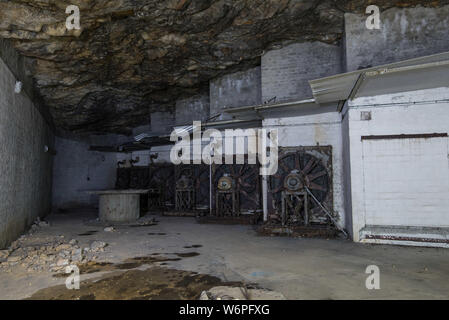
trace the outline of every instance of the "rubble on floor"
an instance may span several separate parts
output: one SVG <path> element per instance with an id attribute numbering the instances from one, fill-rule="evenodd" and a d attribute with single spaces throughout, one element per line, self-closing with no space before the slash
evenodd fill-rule
<path id="1" fill-rule="evenodd" d="M 62 270 L 67 266 L 71 264 L 84 264 L 98 259 L 101 253 L 105 251 L 106 243 L 102 241 L 93 241 L 89 246 L 81 247 L 76 239 L 72 239 L 68 241 L 62 236 L 48 236 L 43 239 L 41 243 L 31 243 L 28 241 L 32 235 L 41 228 L 50 226 L 48 222 L 37 219 L 28 232 L 12 243 L 8 249 L 0 251 L 0 272 L 11 272 L 13 268 L 20 267 L 24 268 L 28 272 L 40 272 L 44 271 L 53 272 L 57 272 Z"/>
<path id="2" fill-rule="evenodd" d="M 116 231 L 116 226 L 120 226 L 139 227 L 153 226 L 157 225 L 159 221 L 157 221 L 155 217 L 143 216 L 133 222 L 105 222 L 100 220 L 99 218 L 91 219 L 84 221 L 83 224 L 87 226 L 98 227 L 102 227 L 104 232 L 112 232 Z"/>
<path id="3" fill-rule="evenodd" d="M 238 287 L 222 286 L 218 286 L 210 289 L 201 293 L 200 300 L 284 300 L 286 299 L 284 295 L 278 292 L 268 290 L 264 289 L 252 288 Z"/>

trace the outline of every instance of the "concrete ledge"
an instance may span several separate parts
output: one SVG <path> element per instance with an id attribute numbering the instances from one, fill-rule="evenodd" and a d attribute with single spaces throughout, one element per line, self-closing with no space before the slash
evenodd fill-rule
<path id="1" fill-rule="evenodd" d="M 391 244 L 413 246 L 438 247 L 449 248 L 449 228 L 445 227 L 427 227 L 405 226 L 388 226 L 368 225 L 360 230 L 360 242 L 365 243 Z"/>

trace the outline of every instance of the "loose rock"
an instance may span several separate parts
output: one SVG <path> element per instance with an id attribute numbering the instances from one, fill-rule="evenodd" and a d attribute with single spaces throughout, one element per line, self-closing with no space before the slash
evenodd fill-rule
<path id="1" fill-rule="evenodd" d="M 101 241 L 95 241 L 90 245 L 90 249 L 95 252 L 100 250 L 106 247 L 108 245 L 105 242 Z"/>

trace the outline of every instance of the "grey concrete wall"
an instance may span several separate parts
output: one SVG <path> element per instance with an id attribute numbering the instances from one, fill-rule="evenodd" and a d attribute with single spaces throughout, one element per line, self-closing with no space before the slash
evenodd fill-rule
<path id="1" fill-rule="evenodd" d="M 212 116 L 223 112 L 223 108 L 229 108 L 262 104 L 261 103 L 261 71 L 260 66 L 249 70 L 226 75 L 210 81 L 210 115 Z M 216 120 L 226 120 L 232 118 L 227 114 L 221 114 L 223 115 Z"/>
<path id="2" fill-rule="evenodd" d="M 380 18 L 381 22 L 380 30 L 368 30 L 364 24 L 369 15 L 345 14 L 346 51 L 348 71 L 353 71 L 364 67 L 375 66 L 442 52 L 449 51 L 449 5 L 439 8 L 425 8 L 421 7 L 402 9 L 394 8 L 381 12 Z"/>
<path id="3" fill-rule="evenodd" d="M 86 194 L 85 190 L 113 189 L 115 186 L 117 162 L 118 153 L 112 153 L 89 151 L 88 149 L 90 145 L 109 145 L 117 143 L 119 138 L 112 136 L 92 136 L 84 140 L 72 140 L 56 137 L 56 146 L 57 154 L 55 158 L 53 173 L 54 178 L 53 183 L 53 207 L 56 209 L 66 209 L 80 207 L 88 207 L 97 206 L 98 196 Z"/>
<path id="4" fill-rule="evenodd" d="M 343 180 L 343 186 L 342 184 L 344 198 L 345 218 L 345 230 L 349 233 L 352 239 L 353 232 L 352 211 L 351 184 L 351 175 L 350 152 L 349 122 L 349 116 L 347 112 L 348 108 L 347 103 L 342 112 L 342 142 Z"/>
<path id="5" fill-rule="evenodd" d="M 172 130 L 172 126 L 174 126 L 175 122 L 175 113 L 167 112 L 154 112 L 152 113 L 151 114 L 151 120 L 150 127 L 152 132 L 161 133 L 170 133 Z"/>
<path id="6" fill-rule="evenodd" d="M 262 77 L 262 101 L 265 102 L 275 97 L 277 102 L 283 102 L 307 99 L 312 97 L 312 93 L 308 81 L 314 79 L 332 75 L 342 72 L 342 50 L 340 46 L 329 45 L 321 42 L 307 42 L 292 44 L 283 48 L 266 52 L 262 57 L 261 63 Z"/>
<path id="7" fill-rule="evenodd" d="M 203 122 L 209 118 L 210 110 L 210 101 L 208 95 L 200 95 L 180 100 L 177 101 L 176 106 L 175 121 L 177 125 L 191 124 L 194 121 L 203 121 Z"/>
<path id="8" fill-rule="evenodd" d="M 43 117 L 25 91 L 18 94 L 14 92 L 16 77 L 0 58 L 0 249 L 8 246 L 10 242 L 16 239 L 38 216 L 43 217 L 51 211 L 52 156 L 49 152 L 45 152 L 45 146 L 52 148 L 54 144 L 54 137 L 52 131 Z"/>

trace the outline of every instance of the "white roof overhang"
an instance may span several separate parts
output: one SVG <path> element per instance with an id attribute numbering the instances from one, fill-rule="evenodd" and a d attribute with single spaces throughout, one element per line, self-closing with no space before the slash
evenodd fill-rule
<path id="1" fill-rule="evenodd" d="M 443 53 L 404 61 L 365 69 L 309 81 L 315 99 L 317 103 L 322 104 L 346 100 L 355 97 L 383 94 L 433 88 L 449 85 L 448 79 L 449 75 L 448 69 L 449 65 L 449 52 Z"/>

